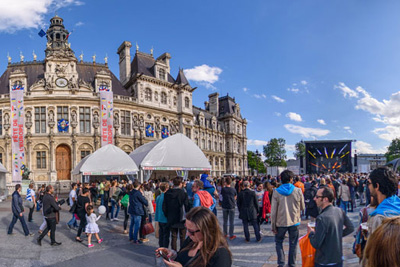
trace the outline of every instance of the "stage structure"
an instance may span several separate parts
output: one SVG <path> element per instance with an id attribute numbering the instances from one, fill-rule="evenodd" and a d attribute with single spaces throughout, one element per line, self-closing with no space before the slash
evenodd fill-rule
<path id="1" fill-rule="evenodd" d="M 305 141 L 306 157 L 306 173 L 310 174 L 313 173 L 334 173 L 339 172 L 343 173 L 348 172 L 352 172 L 351 151 L 352 140 L 327 140 L 325 141 Z"/>

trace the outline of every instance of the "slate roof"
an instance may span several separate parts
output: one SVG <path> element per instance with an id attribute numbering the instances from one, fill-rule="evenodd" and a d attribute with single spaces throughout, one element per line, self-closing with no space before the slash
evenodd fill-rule
<path id="1" fill-rule="evenodd" d="M 184 74 L 183 69 L 179 69 L 178 75 L 176 81 L 177 84 L 189 85 L 190 87 L 190 85 L 187 79 Z"/>
<path id="2" fill-rule="evenodd" d="M 234 98 L 230 97 L 228 94 L 227 96 L 221 97 L 219 99 L 219 116 L 223 116 L 226 114 L 234 114 L 235 112 L 236 103 Z"/>
<path id="3" fill-rule="evenodd" d="M 155 75 L 154 70 L 155 60 L 152 55 L 141 52 L 137 52 L 131 64 L 131 76 L 133 76 L 137 74 L 143 74 L 147 76 L 156 78 L 156 73 Z M 168 73 L 167 81 L 171 83 L 175 83 L 175 79 Z"/>
<path id="4" fill-rule="evenodd" d="M 9 94 L 9 79 L 10 73 L 18 69 L 23 70 L 27 75 L 27 84 L 29 89 L 36 81 L 44 78 L 45 67 L 45 63 L 43 61 L 39 61 L 35 62 L 27 62 L 23 64 L 10 64 L 0 78 L 0 94 Z M 104 65 L 94 65 L 91 63 L 77 63 L 77 70 L 79 78 L 86 82 L 90 83 L 94 87 L 95 74 L 99 71 L 104 70 L 110 73 L 112 80 L 112 86 L 114 94 L 119 95 L 125 96 L 129 96 L 130 94 L 123 86 L 114 74 Z"/>

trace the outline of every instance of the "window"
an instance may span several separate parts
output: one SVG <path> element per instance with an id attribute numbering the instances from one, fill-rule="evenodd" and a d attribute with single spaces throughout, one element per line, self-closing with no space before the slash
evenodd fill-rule
<path id="1" fill-rule="evenodd" d="M 37 169 L 46 169 L 46 152 L 44 151 L 37 151 L 36 154 L 37 165 Z"/>
<path id="2" fill-rule="evenodd" d="M 61 120 L 62 119 L 67 120 L 65 121 L 69 121 L 69 110 L 68 106 L 58 106 L 57 109 L 57 121 Z"/>
<path id="3" fill-rule="evenodd" d="M 167 80 L 165 78 L 165 70 L 161 68 L 158 70 L 159 79 L 163 80 Z"/>
<path id="4" fill-rule="evenodd" d="M 241 146 L 240 143 L 239 144 L 238 142 L 237 151 L 239 154 L 241 150 Z"/>
<path id="5" fill-rule="evenodd" d="M 91 128 L 90 124 L 91 120 L 90 116 L 90 107 L 80 107 L 79 109 L 80 127 L 80 132 L 83 133 L 89 133 L 91 132 Z"/>
<path id="6" fill-rule="evenodd" d="M 220 162 L 222 169 L 224 166 L 224 160 L 222 158 Z"/>
<path id="7" fill-rule="evenodd" d="M 190 102 L 189 98 L 187 97 L 186 96 L 184 102 L 185 100 L 185 108 L 189 108 Z"/>
<path id="8" fill-rule="evenodd" d="M 126 111 L 122 110 L 121 113 L 121 134 L 124 135 L 130 135 L 131 133 L 131 122 L 130 117 L 131 119 L 130 112 L 131 111 Z"/>
<path id="9" fill-rule="evenodd" d="M 195 141 L 196 145 L 199 145 L 198 140 L 198 138 L 195 138 Z"/>
<path id="10" fill-rule="evenodd" d="M 161 95 L 161 104 L 167 104 L 167 94 L 164 92 L 162 92 Z"/>
<path id="11" fill-rule="evenodd" d="M 3 153 L 0 153 L 0 163 L 3 164 Z"/>
<path id="12" fill-rule="evenodd" d="M 218 158 L 215 158 L 215 166 L 218 166 Z"/>
<path id="13" fill-rule="evenodd" d="M 222 153 L 223 149 L 223 145 L 221 141 L 220 143 L 220 150 Z"/>
<path id="14" fill-rule="evenodd" d="M 148 101 L 152 101 L 152 92 L 150 88 L 146 88 L 145 91 L 145 100 Z"/>
<path id="15" fill-rule="evenodd" d="M 201 148 L 204 149 L 205 149 L 205 141 L 203 138 L 202 141 Z"/>
<path id="16" fill-rule="evenodd" d="M 217 150 L 218 149 L 217 142 L 214 142 L 214 149 Z"/>
<path id="17" fill-rule="evenodd" d="M 191 138 L 191 129 L 190 128 L 186 128 L 185 130 L 186 134 L 186 135 L 190 140 Z"/>
<path id="18" fill-rule="evenodd" d="M 91 154 L 91 151 L 87 150 L 82 150 L 81 153 L 81 161 L 83 159 L 90 154 Z"/>
<path id="19" fill-rule="evenodd" d="M 2 131 L 3 127 L 2 114 L 2 110 L 0 110 L 0 135 L 4 134 L 3 133 Z"/>
<path id="20" fill-rule="evenodd" d="M 35 133 L 46 133 L 46 107 L 35 107 Z"/>
<path id="21" fill-rule="evenodd" d="M 208 143 L 208 150 L 212 150 L 211 144 L 213 143 L 209 140 Z"/>

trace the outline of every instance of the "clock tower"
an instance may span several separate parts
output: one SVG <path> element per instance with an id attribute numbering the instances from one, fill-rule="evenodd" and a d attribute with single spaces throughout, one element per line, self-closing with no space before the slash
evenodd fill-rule
<path id="1" fill-rule="evenodd" d="M 76 67 L 77 61 L 73 51 L 70 47 L 68 39 L 70 32 L 64 28 L 63 19 L 57 16 L 50 19 L 51 24 L 46 33 L 47 39 L 45 54 L 46 55 L 45 62 L 45 89 L 50 94 L 54 92 L 60 93 L 73 94 L 78 90 L 78 75 Z"/>

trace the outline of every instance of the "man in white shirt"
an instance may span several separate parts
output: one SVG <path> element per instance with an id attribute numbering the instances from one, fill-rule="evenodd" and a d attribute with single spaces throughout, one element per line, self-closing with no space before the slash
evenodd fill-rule
<path id="1" fill-rule="evenodd" d="M 77 190 L 77 185 L 76 183 L 72 183 L 71 186 L 72 188 L 69 194 L 69 200 L 70 207 L 72 207 L 77 199 L 76 188 Z M 78 224 L 75 217 L 75 215 L 73 212 L 71 220 L 67 223 L 67 226 L 71 229 L 72 227 L 77 228 L 78 226 Z"/>
<path id="2" fill-rule="evenodd" d="M 32 216 L 36 205 L 36 197 L 35 199 L 36 194 L 33 188 L 33 184 L 29 184 L 29 186 L 27 190 L 26 200 L 30 202 L 31 202 L 29 208 L 28 222 L 33 222 Z"/>

